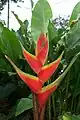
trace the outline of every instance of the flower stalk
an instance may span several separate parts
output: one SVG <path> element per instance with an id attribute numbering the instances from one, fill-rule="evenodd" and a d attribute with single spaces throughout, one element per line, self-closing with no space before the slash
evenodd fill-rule
<path id="1" fill-rule="evenodd" d="M 39 120 L 38 117 L 39 119 L 39 114 L 38 110 L 39 112 L 38 107 L 37 98 L 35 93 L 31 93 L 33 94 L 33 107 L 34 109 L 33 110 L 34 120 Z"/>

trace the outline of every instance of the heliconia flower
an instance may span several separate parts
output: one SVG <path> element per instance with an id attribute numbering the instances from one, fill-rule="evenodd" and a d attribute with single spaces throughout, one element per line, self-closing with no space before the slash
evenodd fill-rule
<path id="1" fill-rule="evenodd" d="M 28 85 L 31 90 L 35 93 L 41 89 L 42 88 L 42 84 L 38 77 L 36 77 L 32 75 L 27 74 L 20 70 L 12 61 L 9 57 L 5 55 L 6 59 L 11 63 L 18 74 L 23 81 Z"/>
<path id="2" fill-rule="evenodd" d="M 22 48 L 23 54 L 28 63 L 35 72 L 36 72 L 38 77 L 33 76 L 25 73 L 18 68 L 11 60 L 8 56 L 5 56 L 7 59 L 13 66 L 20 77 L 29 87 L 33 92 L 37 94 L 39 90 L 40 91 L 41 90 L 44 83 L 45 82 L 49 79 L 54 72 L 58 66 L 61 60 L 63 53 L 62 53 L 58 59 L 50 64 L 43 67 L 43 65 L 45 62 L 47 58 L 48 52 L 48 41 L 45 35 L 46 34 L 41 33 L 39 38 L 37 42 L 35 53 L 37 55 L 32 55 L 32 54 L 25 50 L 25 49 L 21 44 Z"/>
<path id="3" fill-rule="evenodd" d="M 42 87 L 45 81 L 46 82 L 48 80 L 55 71 L 60 63 L 63 53 L 62 53 L 58 59 L 51 63 L 43 67 L 43 66 L 46 61 L 48 54 L 48 41 L 46 37 L 43 33 L 41 33 L 39 38 L 37 42 L 35 53 L 35 55 L 33 55 L 26 50 L 25 49 L 21 44 L 22 48 L 23 54 L 26 60 L 31 67 L 37 74 L 38 77 L 27 74 L 19 69 L 12 61 L 8 56 L 5 56 L 7 60 L 11 63 L 16 71 L 20 77 L 28 86 L 31 90 L 32 91 L 37 95 L 38 100 L 40 107 L 41 109 L 42 107 L 45 103 L 47 100 L 49 95 L 57 88 L 58 82 L 55 84 L 54 84 L 55 82 L 50 84 L 50 85 L 47 86 L 42 88 Z"/>
<path id="4" fill-rule="evenodd" d="M 38 59 L 39 59 L 42 64 L 43 66 L 46 61 L 48 54 L 49 46 L 48 45 L 48 41 L 46 35 L 45 35 L 42 33 L 41 32 L 39 39 L 38 39 L 35 51 L 35 53 Z"/>
<path id="5" fill-rule="evenodd" d="M 64 52 L 63 51 L 61 55 L 60 55 L 58 59 L 47 65 L 43 67 L 42 68 L 38 75 L 40 80 L 42 80 L 43 85 L 44 83 L 45 82 L 50 78 L 57 68 L 60 63 L 62 57 Z"/>

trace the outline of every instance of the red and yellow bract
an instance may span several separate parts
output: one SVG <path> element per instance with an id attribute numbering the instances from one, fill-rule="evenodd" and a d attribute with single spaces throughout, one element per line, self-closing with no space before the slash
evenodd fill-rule
<path id="1" fill-rule="evenodd" d="M 37 59 L 37 57 L 33 55 L 28 52 L 23 48 L 22 47 L 23 53 L 23 54 L 25 58 L 30 66 L 34 71 L 34 72 L 38 74 L 40 71 L 42 67 L 42 66 L 41 62 Z"/>
<path id="2" fill-rule="evenodd" d="M 55 71 L 60 63 L 63 53 L 62 51 L 62 53 L 58 59 L 51 63 L 43 67 L 42 68 L 38 75 L 39 75 L 39 79 L 41 79 L 43 84 L 45 82 L 52 76 L 52 75 Z"/>

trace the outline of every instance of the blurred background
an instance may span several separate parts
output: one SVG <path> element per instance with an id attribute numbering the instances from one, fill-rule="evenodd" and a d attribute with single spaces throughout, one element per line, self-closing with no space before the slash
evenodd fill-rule
<path id="1" fill-rule="evenodd" d="M 1 0 L 0 5 L 1 3 L 0 8 L 1 6 L 1 12 L 0 19 L 4 20 L 6 24 L 7 22 L 8 6 L 8 2 L 6 1 L 9 1 L 9 5 L 10 3 L 9 8 L 10 13 L 9 18 L 10 24 L 10 28 L 14 28 L 12 29 L 16 30 L 20 27 L 16 19 L 13 18 L 15 18 L 11 12 L 12 11 L 14 11 L 19 17 L 23 22 L 26 18 L 30 23 L 31 17 L 31 2 L 32 0 Z M 71 15 L 71 13 L 74 7 L 77 3 L 78 2 L 80 1 L 78 0 L 48 0 L 48 2 L 49 2 L 53 12 L 53 19 L 54 19 L 59 16 L 67 18 L 66 17 L 69 15 Z M 35 5 L 38 0 L 33 0 L 34 5 Z M 2 8 L 3 6 L 3 10 Z"/>

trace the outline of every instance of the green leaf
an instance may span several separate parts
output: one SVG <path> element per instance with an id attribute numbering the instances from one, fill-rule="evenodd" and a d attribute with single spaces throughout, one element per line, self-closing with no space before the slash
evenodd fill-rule
<path id="1" fill-rule="evenodd" d="M 77 53 L 80 51 L 80 21 L 78 21 L 70 30 L 68 34 L 66 35 L 66 39 L 64 40 L 65 44 L 66 49 L 67 47 L 66 52 L 66 58 L 67 60 L 71 58 Z"/>
<path id="2" fill-rule="evenodd" d="M 80 117 L 75 115 L 68 114 L 64 114 L 63 116 L 63 120 L 80 120 Z"/>
<path id="3" fill-rule="evenodd" d="M 22 113 L 27 110 L 31 109 L 33 107 L 32 103 L 32 99 L 26 98 L 22 98 L 19 102 L 16 109 L 16 116 L 20 115 Z"/>
<path id="4" fill-rule="evenodd" d="M 0 86 L 0 99 L 3 99 L 10 95 L 12 92 L 16 90 L 16 86 L 14 85 L 15 84 L 9 83 L 4 86 L 5 87 Z"/>
<path id="5" fill-rule="evenodd" d="M 77 19 L 79 14 L 80 14 L 80 2 L 78 2 L 74 8 L 71 15 L 69 22 L 70 25 L 72 21 L 72 20 L 76 20 Z"/>
<path id="6" fill-rule="evenodd" d="M 22 55 L 21 48 L 19 41 L 19 40 L 16 35 L 15 33 L 4 27 L 0 24 L 0 53 L 4 55 L 5 55 L 5 54 L 9 56 L 12 60 L 17 62 L 18 57 L 21 55 Z"/>
<path id="7" fill-rule="evenodd" d="M 72 120 L 71 117 L 72 116 L 64 115 L 63 118 L 63 120 Z"/>
<path id="8" fill-rule="evenodd" d="M 46 33 L 47 31 L 49 20 L 50 19 L 52 18 L 52 13 L 49 3 L 48 4 L 47 0 L 39 0 L 35 6 L 33 12 L 32 13 L 31 28 L 31 29 L 33 40 L 37 40 L 39 35 L 40 35 L 41 31 L 42 32 Z"/>
<path id="9" fill-rule="evenodd" d="M 69 35 L 67 41 L 66 39 L 66 43 L 68 47 L 68 48 L 72 48 L 75 47 L 75 46 L 80 44 L 80 21 L 77 21 L 79 22 L 75 24 L 74 27 L 70 29 Z"/>
<path id="10" fill-rule="evenodd" d="M 51 21 L 49 21 L 48 29 L 49 41 L 53 40 L 57 35 L 57 30 Z"/>
<path id="11" fill-rule="evenodd" d="M 19 18 L 17 14 L 15 14 L 12 10 L 12 12 L 19 24 L 20 24 L 21 28 L 22 35 L 25 35 L 26 29 L 28 26 L 28 21 L 26 19 L 26 23 L 27 23 L 25 26 L 24 22 L 22 22 Z"/>
<path id="12" fill-rule="evenodd" d="M 14 15 L 18 22 L 22 27 L 23 23 L 20 19 L 19 19 L 17 14 L 14 13 L 14 11 L 12 11 L 13 15 Z"/>
<path id="13" fill-rule="evenodd" d="M 12 69 L 10 65 L 9 65 L 5 59 L 4 57 L 3 59 L 1 55 L 0 57 L 0 71 L 12 71 Z M 0 54 L 1 54 L 1 53 L 0 52 Z"/>
<path id="14" fill-rule="evenodd" d="M 60 81 L 64 78 L 67 73 L 74 63 L 80 54 L 80 52 L 76 54 L 73 58 L 68 66 L 65 70 L 59 77 L 58 79 L 60 79 Z"/>
<path id="15" fill-rule="evenodd" d="M 28 98 L 32 99 L 32 92 L 28 97 Z"/>

